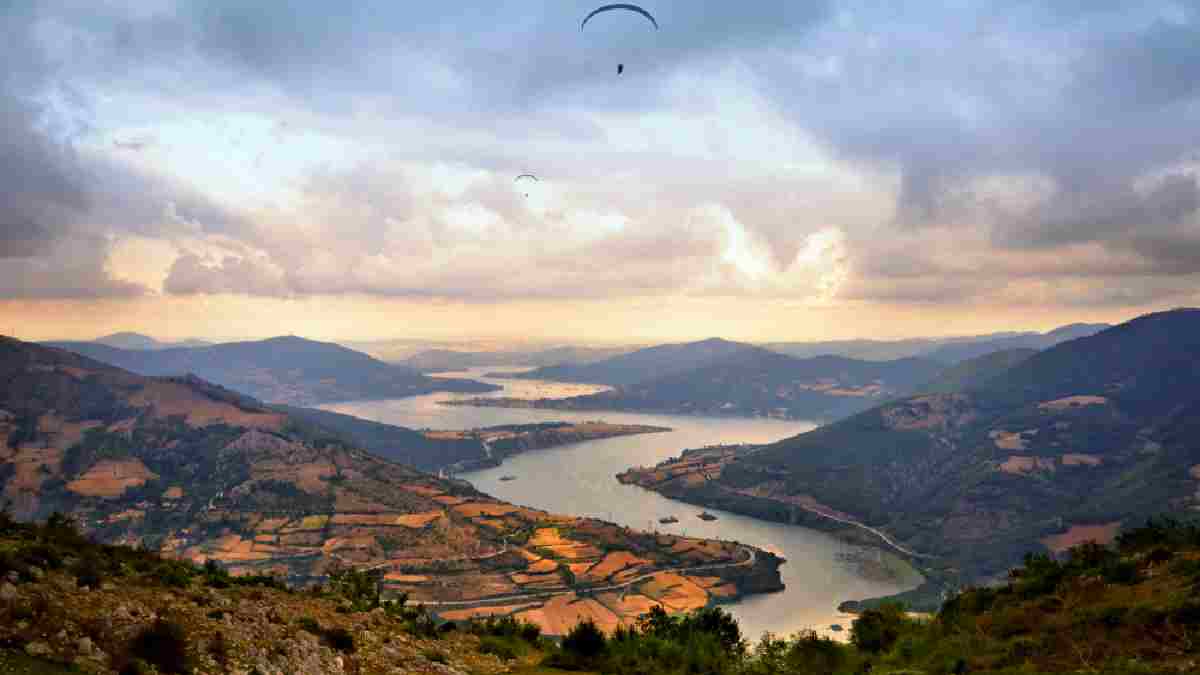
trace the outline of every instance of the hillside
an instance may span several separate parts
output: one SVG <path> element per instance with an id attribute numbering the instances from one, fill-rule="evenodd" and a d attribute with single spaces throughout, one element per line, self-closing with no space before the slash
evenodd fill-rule
<path id="1" fill-rule="evenodd" d="M 539 368 L 526 373 L 507 376 L 525 378 L 622 386 L 655 379 L 699 368 L 743 352 L 756 350 L 750 345 L 714 338 L 697 342 L 654 346 L 589 364 L 565 364 Z"/>
<path id="2" fill-rule="evenodd" d="M 447 405 L 468 405 L 587 410 L 626 410 L 678 414 L 761 416 L 797 419 L 833 418 L 850 414 L 911 391 L 943 369 L 941 364 L 923 359 L 904 359 L 883 362 L 863 361 L 831 356 L 797 359 L 754 347 L 740 346 L 734 353 L 690 370 L 641 381 L 596 394 L 559 399 L 542 399 L 531 401 L 507 398 L 466 399 L 446 402 Z"/>
<path id="3" fill-rule="evenodd" d="M 995 377 L 1036 354 L 1038 350 L 1032 349 L 1010 349 L 991 353 L 964 361 L 943 371 L 934 379 L 918 387 L 919 393 L 954 393 L 979 388 Z"/>
<path id="4" fill-rule="evenodd" d="M 922 395 L 886 404 L 807 433 L 765 446 L 694 451 L 652 470 L 635 471 L 625 478 L 672 496 L 762 516 L 843 530 L 865 540 L 895 542 L 896 549 L 917 553 L 922 564 L 949 583 L 977 581 L 1003 571 L 1029 550 L 1057 550 L 1085 536 L 1110 537 L 1117 527 L 1163 512 L 1187 512 L 1200 504 L 1200 311 L 1180 310 L 1141 317 L 1090 337 L 1064 342 L 1031 357 L 966 393 Z M 687 475 L 700 472 L 709 480 L 689 481 Z"/>
<path id="5" fill-rule="evenodd" d="M 384 458 L 430 472 L 445 470 L 459 472 L 499 465 L 503 459 L 527 450 L 547 448 L 601 438 L 664 431 L 668 429 L 647 426 L 608 424 L 601 422 L 576 423 L 558 422 L 494 426 L 470 430 L 436 430 L 418 431 L 318 409 L 276 406 L 293 417 L 334 432 L 358 446 Z"/>
<path id="6" fill-rule="evenodd" d="M 957 673 L 1195 673 L 1200 627 L 1200 527 L 1162 520 L 1121 534 L 1114 549 L 1084 543 L 1059 559 L 1032 555 L 1000 585 L 952 595 L 934 616 L 914 617 L 892 603 L 862 611 L 849 626 L 849 644 L 840 644 L 805 630 L 788 637 L 764 635 L 753 649 L 734 618 L 715 606 L 672 615 L 655 606 L 618 634 L 607 635 L 589 620 L 574 624 L 560 644 L 545 640 L 537 626 L 513 618 L 439 621 L 421 607 L 382 599 L 370 573 L 337 569 L 324 584 L 297 593 L 268 576 L 233 577 L 213 565 L 198 566 L 134 548 L 97 545 L 81 538 L 69 522 L 56 518 L 43 525 L 18 525 L 0 512 L 0 672 L 17 674 L 122 673 L 400 674 L 405 673 L 544 675 L 585 671 L 623 675 L 707 673 L 711 675 L 827 675 Z"/>
<path id="7" fill-rule="evenodd" d="M 154 376 L 190 374 L 265 401 L 295 405 L 306 405 L 351 400 L 394 398 L 425 394 L 435 391 L 482 392 L 496 390 L 494 386 L 469 380 L 431 378 L 405 367 L 389 364 L 332 343 L 323 343 L 295 337 L 280 337 L 262 341 L 227 343 L 205 347 L 149 350 L 126 350 L 93 343 L 48 343 L 139 374 Z"/>
<path id="8" fill-rule="evenodd" d="M 389 593 L 404 593 L 443 613 L 470 612 L 498 597 L 514 601 L 528 617 L 553 630 L 581 611 L 613 626 L 632 619 L 635 608 L 651 606 L 661 574 L 689 590 L 682 602 L 689 607 L 780 588 L 777 557 L 733 543 L 642 533 L 592 519 L 555 515 L 494 500 L 461 481 L 443 480 L 374 456 L 330 433 L 230 391 L 195 378 L 147 378 L 65 351 L 0 337 L 0 501 L 9 501 L 18 518 L 44 518 L 56 511 L 73 514 L 85 532 L 103 542 L 137 545 L 198 563 L 211 560 L 236 573 L 276 574 L 296 584 L 323 577 L 332 565 L 353 565 L 378 570 Z"/>
<path id="9" fill-rule="evenodd" d="M 806 342 L 795 341 L 762 343 L 757 346 L 797 358 L 810 358 L 823 355 L 833 355 L 857 359 L 882 361 L 921 356 L 939 347 L 988 341 L 1026 335 L 1037 335 L 1033 331 L 1017 332 L 1012 331 L 973 336 L 964 336 L 941 338 L 911 338 L 890 340 L 866 339 L 837 340 Z"/>
<path id="10" fill-rule="evenodd" d="M 1090 336 L 1111 327 L 1109 324 L 1071 324 L 1043 333 L 1021 334 L 990 339 L 943 345 L 923 353 L 922 356 L 951 364 L 955 364 L 994 352 L 1018 349 L 1029 349 L 1042 350 L 1073 339 Z"/>
<path id="11" fill-rule="evenodd" d="M 566 364 L 585 365 L 628 353 L 631 348 L 598 348 L 564 346 L 539 350 L 525 351 L 461 351 L 445 349 L 427 349 L 397 363 L 422 372 L 438 372 L 459 371 L 474 367 L 491 366 L 515 366 L 546 367 Z"/>

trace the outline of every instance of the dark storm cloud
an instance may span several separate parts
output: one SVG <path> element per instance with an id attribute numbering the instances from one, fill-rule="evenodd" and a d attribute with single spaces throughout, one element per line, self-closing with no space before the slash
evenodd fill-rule
<path id="1" fill-rule="evenodd" d="M 33 3 L 0 3 L 0 23 L 5 29 L 0 46 L 0 150 L 0 260 L 0 297 L 82 297 L 129 296 L 145 292 L 140 286 L 112 278 L 106 264 L 112 247 L 108 236 L 122 232 L 161 233 L 164 211 L 170 208 L 186 217 L 213 223 L 232 223 L 236 218 L 193 191 L 113 161 L 80 151 L 74 144 L 80 131 L 87 128 L 88 120 L 74 115 L 87 107 L 63 77 L 68 65 L 47 51 L 47 24 L 55 15 Z M 51 101 L 56 95 L 75 111 L 65 115 Z M 146 146 L 146 138 L 121 146 L 135 150 Z"/>

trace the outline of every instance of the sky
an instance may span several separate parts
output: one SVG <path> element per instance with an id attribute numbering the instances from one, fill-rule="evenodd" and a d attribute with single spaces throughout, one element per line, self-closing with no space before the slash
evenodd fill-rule
<path id="1" fill-rule="evenodd" d="M 753 3 L 646 0 L 661 29 L 632 12 L 605 12 L 578 28 L 596 0 L 497 0 L 444 3 L 176 0 L 0 0 L 0 332 L 28 339 L 87 338 L 124 329 L 165 337 L 254 338 L 289 333 L 324 339 L 536 337 L 601 343 L 724 337 L 760 341 L 929 336 L 1049 328 L 1076 321 L 1121 321 L 1148 311 L 1196 304 L 1200 285 L 1200 6 L 1175 0 L 970 1 L 760 0 Z"/>

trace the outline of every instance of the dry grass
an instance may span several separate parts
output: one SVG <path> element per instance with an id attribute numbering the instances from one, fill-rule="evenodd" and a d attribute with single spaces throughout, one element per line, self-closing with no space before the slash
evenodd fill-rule
<path id="1" fill-rule="evenodd" d="M 1119 530 L 1121 522 L 1117 521 L 1112 523 L 1096 525 L 1072 525 L 1067 532 L 1046 537 L 1040 540 L 1049 549 L 1057 553 L 1064 552 L 1076 545 L 1089 541 L 1105 545 L 1110 544 L 1115 538 Z"/>
<path id="2" fill-rule="evenodd" d="M 999 466 L 999 470 L 1006 473 L 1017 475 L 1023 475 L 1037 471 L 1053 471 L 1055 467 L 1054 459 L 1050 458 L 1046 458 L 1012 455 L 1003 463 Z"/>
<path id="3" fill-rule="evenodd" d="M 607 579 L 614 574 L 627 568 L 638 567 L 651 564 L 651 561 L 636 556 L 626 551 L 616 551 L 608 554 L 598 563 L 591 567 L 582 578 L 588 581 L 599 582 Z"/>
<path id="4" fill-rule="evenodd" d="M 142 485 L 149 480 L 157 478 L 157 474 L 152 472 L 138 459 L 127 459 L 123 460 L 102 460 L 91 467 L 79 478 L 67 484 L 67 489 L 84 496 L 109 498 L 121 496 L 127 488 Z"/>
<path id="5" fill-rule="evenodd" d="M 160 381 L 148 381 L 142 390 L 130 397 L 129 404 L 141 408 L 151 408 L 156 417 L 184 416 L 189 425 L 199 427 L 222 423 L 232 426 L 276 431 L 282 428 L 286 415 L 279 413 L 257 413 L 244 411 L 231 404 L 214 400 L 199 394 L 191 387 L 180 383 Z"/>
<path id="6" fill-rule="evenodd" d="M 1039 409 L 1059 411 L 1076 407 L 1095 405 L 1107 405 L 1108 399 L 1102 396 L 1082 395 L 1071 396 L 1044 402 L 1038 404 Z"/>

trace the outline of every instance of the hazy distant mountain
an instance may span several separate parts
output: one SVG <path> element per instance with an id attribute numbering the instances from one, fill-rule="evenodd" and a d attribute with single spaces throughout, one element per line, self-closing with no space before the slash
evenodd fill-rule
<path id="1" fill-rule="evenodd" d="M 612 386 L 628 385 L 698 368 L 742 352 L 758 351 L 751 345 L 714 338 L 701 341 L 677 344 L 668 344 L 642 349 L 589 364 L 565 364 L 539 368 L 519 377 L 570 382 L 605 384 Z"/>
<path id="2" fill-rule="evenodd" d="M 213 343 L 201 340 L 191 339 L 172 342 L 159 340 L 144 334 L 133 332 L 120 332 L 97 338 L 91 342 L 121 349 L 140 350 L 154 350 L 175 347 L 199 347 L 208 346 Z"/>
<path id="3" fill-rule="evenodd" d="M 1090 532 L 1113 532 L 1118 524 L 1140 525 L 1150 515 L 1195 513 L 1200 497 L 1200 309 L 1150 314 L 1087 337 L 1066 341 L 1031 356 L 961 393 L 921 395 L 888 403 L 815 430 L 768 445 L 729 451 L 700 463 L 694 454 L 682 463 L 704 471 L 704 480 L 694 481 L 664 465 L 653 474 L 668 479 L 638 477 L 641 484 L 690 501 L 823 527 L 838 526 L 812 512 L 841 513 L 881 530 L 904 546 L 927 556 L 935 567 L 968 583 L 1004 571 L 1023 555 Z M 1072 326 L 1060 331 L 1068 336 L 1091 328 Z"/>
<path id="4" fill-rule="evenodd" d="M 808 358 L 824 355 L 833 355 L 866 360 L 891 360 L 922 355 L 932 350 L 946 345 L 971 343 L 1025 335 L 1036 335 L 1036 332 L 1004 332 L 977 336 L 964 336 L 944 338 L 915 338 L 892 340 L 877 340 L 865 339 L 807 342 L 775 342 L 759 344 L 761 347 L 797 358 Z"/>
<path id="5" fill-rule="evenodd" d="M 50 344 L 144 375 L 180 375 L 189 373 L 262 400 L 299 405 L 309 405 L 326 402 L 411 396 L 438 391 L 483 392 L 495 390 L 494 386 L 469 380 L 431 378 L 405 367 L 386 363 L 336 344 L 312 341 L 296 337 L 279 337 L 261 341 L 228 343 L 198 348 L 172 348 L 156 350 L 126 350 L 88 342 L 59 342 Z"/>
<path id="6" fill-rule="evenodd" d="M 538 367 L 565 364 L 583 365 L 628 353 L 634 349 L 629 347 L 599 348 L 563 346 L 541 350 L 525 351 L 462 351 L 430 348 L 398 362 L 421 372 L 435 372 L 458 371 L 473 367 L 494 366 L 525 366 Z"/>
<path id="7" fill-rule="evenodd" d="M 851 414 L 908 393 L 946 368 L 943 364 L 927 359 L 904 359 L 889 361 L 865 361 L 832 356 L 798 359 L 748 345 L 713 340 L 687 345 L 667 345 L 574 370 L 573 375 L 595 378 L 605 377 L 612 381 L 647 373 L 652 365 L 664 371 L 662 360 L 681 370 L 614 387 L 611 391 L 562 399 L 523 400 L 506 398 L 472 399 L 466 404 L 499 407 L 524 407 L 583 410 L 626 410 L 657 413 L 762 416 L 797 419 L 832 418 Z M 630 357 L 647 358 L 651 356 L 672 358 L 652 361 L 640 370 L 631 370 Z M 713 357 L 701 360 L 701 353 Z M 605 371 L 593 370 L 603 364 Z"/>
<path id="8" fill-rule="evenodd" d="M 1072 324 L 1044 333 L 1033 331 L 1007 331 L 974 336 L 962 336 L 943 338 L 917 338 L 894 340 L 873 340 L 867 339 L 813 342 L 778 342 L 764 343 L 759 346 L 797 358 L 807 358 L 829 354 L 865 360 L 888 360 L 918 356 L 932 358 L 948 363 L 956 363 L 991 352 L 1019 348 L 1043 349 L 1065 340 L 1092 334 L 1109 327 L 1109 324 Z"/>
<path id="9" fill-rule="evenodd" d="M 831 356 L 797 359 L 763 349 L 751 347 L 699 367 L 618 387 L 614 390 L 572 399 L 603 407 L 649 411 L 769 416 L 806 419 L 850 414 L 911 391 L 921 383 L 927 381 L 944 367 L 939 363 L 923 359 L 907 359 L 878 362 Z"/>
<path id="10" fill-rule="evenodd" d="M 1093 335 L 1112 326 L 1108 324 L 1085 324 L 1081 323 L 1063 326 L 1046 333 L 1023 334 L 971 342 L 944 345 L 924 353 L 926 357 L 953 364 L 997 351 L 1017 349 L 1044 349 L 1069 340 Z"/>

